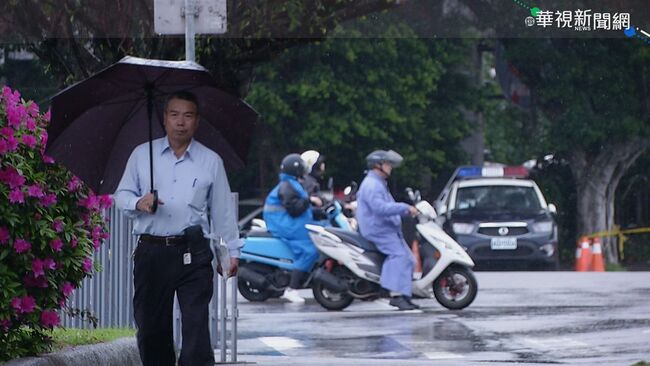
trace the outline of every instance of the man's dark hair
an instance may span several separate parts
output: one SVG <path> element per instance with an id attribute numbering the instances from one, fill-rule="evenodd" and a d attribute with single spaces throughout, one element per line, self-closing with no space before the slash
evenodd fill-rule
<path id="1" fill-rule="evenodd" d="M 199 105 L 198 100 L 195 94 L 191 92 L 187 91 L 178 91 L 173 93 L 168 96 L 165 102 L 165 106 L 164 111 L 166 112 L 170 101 L 173 99 L 179 99 L 191 102 L 196 106 L 197 115 L 200 115 L 199 109 Z"/>

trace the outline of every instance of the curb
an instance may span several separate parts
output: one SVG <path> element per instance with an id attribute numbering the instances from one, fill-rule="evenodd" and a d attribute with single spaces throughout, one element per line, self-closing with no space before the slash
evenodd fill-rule
<path id="1" fill-rule="evenodd" d="M 121 338 L 109 343 L 104 343 L 79 346 L 54 353 L 45 354 L 38 357 L 23 358 L 14 360 L 0 364 L 3 366 L 85 366 L 89 365 L 98 366 L 141 366 L 138 350 L 135 337 Z"/>

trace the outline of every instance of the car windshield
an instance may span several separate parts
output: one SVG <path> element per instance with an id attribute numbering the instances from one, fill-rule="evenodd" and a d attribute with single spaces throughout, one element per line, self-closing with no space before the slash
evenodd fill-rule
<path id="1" fill-rule="evenodd" d="M 515 186 L 476 186 L 470 187 L 460 188 L 457 193 L 456 204 L 455 206 L 457 210 L 485 210 L 492 211 L 496 210 L 511 211 L 536 211 L 542 209 L 535 190 L 531 187 Z"/>

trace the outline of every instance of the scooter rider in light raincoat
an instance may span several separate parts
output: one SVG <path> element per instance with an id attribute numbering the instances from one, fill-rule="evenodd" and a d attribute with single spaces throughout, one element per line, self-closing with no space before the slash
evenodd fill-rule
<path id="1" fill-rule="evenodd" d="M 290 283 L 282 297 L 292 302 L 303 303 L 304 299 L 297 292 L 308 273 L 312 268 L 319 255 L 317 250 L 310 239 L 305 224 L 314 224 L 313 215 L 310 203 L 311 199 L 299 182 L 297 178 L 303 176 L 307 170 L 307 166 L 298 154 L 289 154 L 282 160 L 281 167 L 280 182 L 275 186 L 266 199 L 263 212 L 263 217 L 268 229 L 273 235 L 286 241 L 296 257 L 295 268 L 291 275 Z"/>
<path id="2" fill-rule="evenodd" d="M 390 305 L 394 306 L 401 310 L 410 310 L 420 308 L 411 302 L 412 288 L 412 279 L 415 261 L 413 256 L 403 237 L 400 216 L 417 215 L 417 209 L 409 204 L 396 202 L 388 189 L 387 180 L 394 168 L 399 166 L 403 159 L 399 154 L 393 151 L 376 150 L 366 157 L 368 172 L 361 184 L 357 196 L 357 210 L 356 214 L 359 230 L 362 236 L 376 245 L 379 250 L 387 256 L 383 264 L 380 281 L 381 286 L 390 292 Z"/>
<path id="3" fill-rule="evenodd" d="M 325 169 L 325 156 L 317 151 L 315 150 L 307 150 L 301 154 L 301 157 L 308 167 L 307 172 L 303 177 L 302 185 L 310 196 L 315 196 L 322 200 L 320 196 L 321 182 Z M 322 202 L 314 205 L 318 206 L 322 206 Z"/>

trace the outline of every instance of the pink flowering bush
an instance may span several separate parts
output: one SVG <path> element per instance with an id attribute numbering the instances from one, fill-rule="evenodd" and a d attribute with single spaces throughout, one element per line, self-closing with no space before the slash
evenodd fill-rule
<path id="1" fill-rule="evenodd" d="M 66 300 L 85 277 L 93 275 L 93 254 L 108 236 L 107 226 L 101 212 L 110 206 L 111 200 L 106 196 L 96 196 L 77 178 L 44 154 L 47 138 L 46 126 L 49 121 L 49 113 L 41 114 L 36 103 L 22 101 L 18 92 L 3 87 L 0 97 L 0 351 L 0 361 L 6 360 L 47 350 L 49 346 L 48 330 L 60 325 L 59 310 L 65 306 Z"/>

